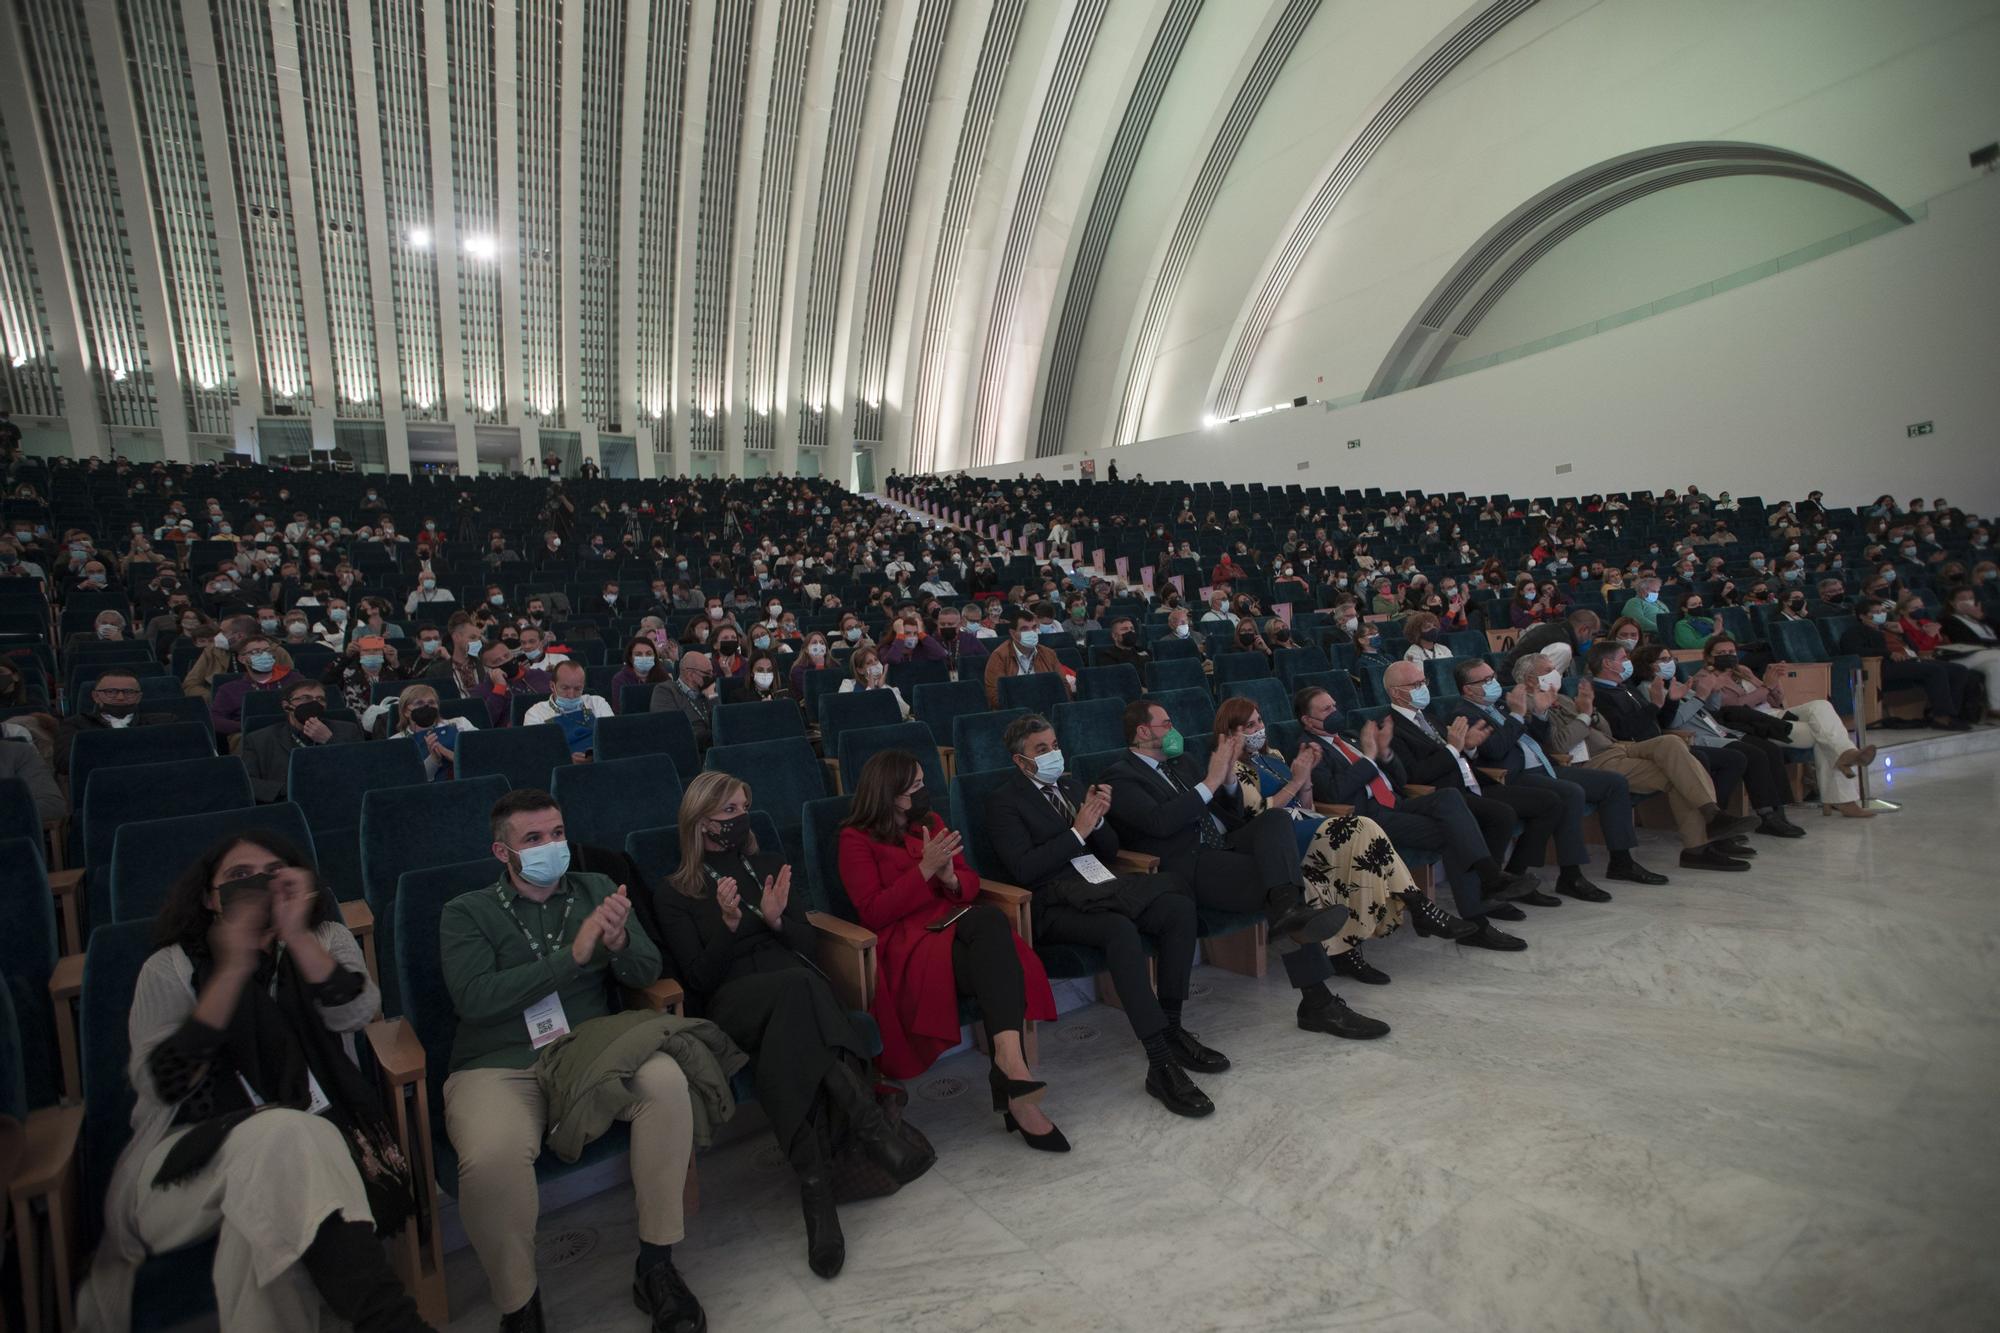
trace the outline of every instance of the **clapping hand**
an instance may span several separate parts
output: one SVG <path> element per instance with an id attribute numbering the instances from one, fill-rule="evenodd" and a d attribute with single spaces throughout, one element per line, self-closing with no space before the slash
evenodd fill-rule
<path id="1" fill-rule="evenodd" d="M 1078 837 L 1088 839 L 1108 812 L 1111 803 L 1110 788 L 1102 784 L 1090 786 L 1072 826 Z"/>
<path id="2" fill-rule="evenodd" d="M 760 908 L 764 924 L 773 931 L 779 930 L 782 915 L 788 904 L 791 879 L 791 868 L 786 864 L 776 875 L 768 877 L 763 881 Z"/>
<path id="3" fill-rule="evenodd" d="M 1587 715 L 1594 711 L 1594 686 L 1592 682 L 1587 680 L 1580 682 L 1574 698 L 1576 709 L 1579 714 Z"/>
<path id="4" fill-rule="evenodd" d="M 1290 770 L 1293 781 L 1309 786 L 1313 771 L 1317 765 L 1318 755 L 1316 745 L 1309 742 L 1302 742 L 1290 763 Z"/>
<path id="5" fill-rule="evenodd" d="M 1492 724 L 1483 719 L 1472 723 L 1467 729 L 1464 750 L 1475 750 L 1494 734 Z"/>
<path id="6" fill-rule="evenodd" d="M 317 896 L 317 890 L 310 872 L 296 867 L 288 867 L 272 875 L 270 881 L 270 922 L 281 939 L 294 940 L 309 931 L 312 908 Z"/>
<path id="7" fill-rule="evenodd" d="M 1512 715 L 1525 717 L 1531 705 L 1530 694 L 1525 681 L 1514 685 L 1506 696 L 1507 711 Z M 1539 703 L 1538 697 L 1532 702 Z"/>
<path id="8" fill-rule="evenodd" d="M 606 948 L 614 952 L 622 951 L 626 947 L 628 936 L 627 927 L 632 905 L 626 887 L 620 884 L 613 894 L 602 901 L 592 914 L 599 922 L 600 937 Z"/>
<path id="9" fill-rule="evenodd" d="M 1470 726 L 1470 720 L 1465 715 L 1454 716 L 1449 724 L 1446 733 L 1447 742 L 1453 750 L 1465 750 Z"/>
<path id="10" fill-rule="evenodd" d="M 962 840 L 956 832 L 946 827 L 934 837 L 932 831 L 927 825 L 922 832 L 922 845 L 919 868 L 926 880 L 937 880 L 944 871 L 950 870 L 954 857 L 962 846 Z"/>
<path id="11" fill-rule="evenodd" d="M 743 914 L 739 889 L 733 877 L 723 877 L 716 886 L 716 900 L 726 926 L 733 934 L 740 926 Z"/>

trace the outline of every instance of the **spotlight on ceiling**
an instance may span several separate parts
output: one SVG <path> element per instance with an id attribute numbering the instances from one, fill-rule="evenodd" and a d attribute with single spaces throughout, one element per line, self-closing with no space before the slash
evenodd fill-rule
<path id="1" fill-rule="evenodd" d="M 411 248 L 418 250 L 429 250 L 433 244 L 433 235 L 429 228 L 418 226 L 409 229 L 406 233 L 406 241 Z"/>

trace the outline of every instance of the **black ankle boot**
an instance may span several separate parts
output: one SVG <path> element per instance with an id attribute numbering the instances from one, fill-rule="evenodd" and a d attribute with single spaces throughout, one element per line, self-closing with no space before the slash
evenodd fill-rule
<path id="1" fill-rule="evenodd" d="M 837 1215 L 825 1123 L 823 1113 L 820 1119 L 801 1128 L 795 1136 L 788 1155 L 800 1182 L 801 1202 L 807 1236 L 809 1266 L 820 1277 L 830 1279 L 838 1275 L 844 1264 L 845 1253 L 844 1238 Z"/>
<path id="2" fill-rule="evenodd" d="M 848 1130 L 867 1152 L 899 1185 L 909 1183 L 926 1172 L 935 1161 L 934 1153 L 914 1146 L 882 1112 L 868 1083 L 844 1060 L 836 1059 L 823 1081 L 829 1100 L 846 1118 Z"/>
<path id="3" fill-rule="evenodd" d="M 500 1333 L 546 1333 L 546 1325 L 540 1300 L 539 1287 L 525 1304 L 516 1310 L 502 1314 L 499 1326 Z"/>
<path id="4" fill-rule="evenodd" d="M 422 1318 L 388 1262 L 371 1224 L 348 1222 L 335 1213 L 323 1222 L 301 1260 L 319 1295 L 335 1315 L 351 1324 L 356 1333 L 413 1333 L 432 1330 Z"/>
<path id="5" fill-rule="evenodd" d="M 1413 927 L 1421 937 L 1441 936 L 1454 941 L 1468 937 L 1479 930 L 1476 924 L 1446 913 L 1420 891 L 1413 890 L 1399 895 L 1411 917 Z"/>

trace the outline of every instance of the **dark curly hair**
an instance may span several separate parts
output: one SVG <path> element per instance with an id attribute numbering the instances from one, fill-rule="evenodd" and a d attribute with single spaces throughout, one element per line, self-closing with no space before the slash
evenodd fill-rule
<path id="1" fill-rule="evenodd" d="M 264 850 L 290 867 L 313 869 L 311 858 L 288 840 L 260 829 L 231 833 L 215 842 L 171 884 L 155 920 L 154 944 L 157 949 L 179 944 L 185 948 L 201 946 L 216 914 L 205 904 L 217 869 L 230 852 L 245 844 Z M 316 895 L 309 924 L 316 926 L 326 920 L 325 895 Z"/>

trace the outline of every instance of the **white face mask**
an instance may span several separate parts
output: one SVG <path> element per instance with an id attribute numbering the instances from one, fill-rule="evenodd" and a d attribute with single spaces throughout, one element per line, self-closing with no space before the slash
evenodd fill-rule
<path id="1" fill-rule="evenodd" d="M 1555 671 L 1549 671 L 1538 677 L 1537 683 L 1540 689 L 1546 691 L 1556 690 L 1561 686 L 1562 677 L 1560 673 Z"/>
<path id="2" fill-rule="evenodd" d="M 770 689 L 776 676 L 771 672 L 755 672 L 753 676 L 753 682 L 758 689 Z"/>

